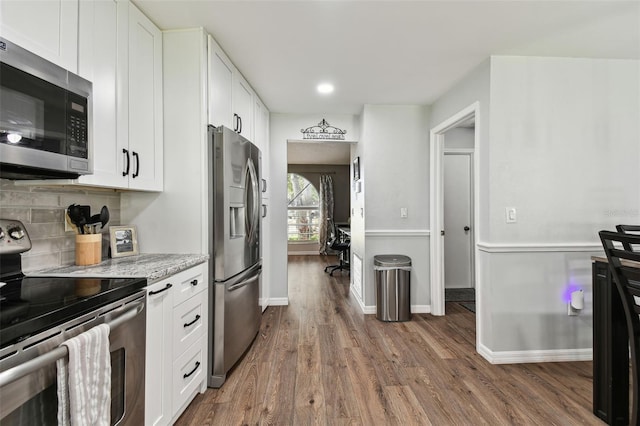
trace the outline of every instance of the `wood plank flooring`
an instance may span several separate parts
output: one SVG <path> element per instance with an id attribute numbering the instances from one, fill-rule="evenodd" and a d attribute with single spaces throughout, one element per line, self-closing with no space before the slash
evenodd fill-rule
<path id="1" fill-rule="evenodd" d="M 290 256 L 289 261 L 289 307 L 268 307 L 263 316 L 262 327 L 253 345 L 229 375 L 221 390 L 210 389 L 196 398 L 175 424 L 180 425 L 445 425 L 576 425 L 604 424 L 592 413 L 592 362 L 580 362 L 501 365 L 491 365 L 475 352 L 475 316 L 456 303 L 447 303 L 447 316 L 437 317 L 426 314 L 414 314 L 410 322 L 385 323 L 376 320 L 374 315 L 363 315 L 349 291 L 349 276 L 340 272 L 331 277 L 323 272 L 324 265 L 335 262 L 333 257 L 315 256 Z"/>

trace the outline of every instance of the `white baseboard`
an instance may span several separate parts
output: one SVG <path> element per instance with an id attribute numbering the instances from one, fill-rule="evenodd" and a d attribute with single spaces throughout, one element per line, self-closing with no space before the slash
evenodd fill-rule
<path id="1" fill-rule="evenodd" d="M 271 306 L 288 306 L 289 304 L 288 299 L 289 298 L 286 297 L 282 298 L 269 298 L 268 301 L 268 305 Z"/>
<path id="2" fill-rule="evenodd" d="M 431 313 L 431 305 L 412 305 L 410 309 L 412 314 Z M 365 306 L 358 301 L 364 314 L 376 314 L 376 305 Z"/>
<path id="3" fill-rule="evenodd" d="M 411 312 L 414 313 L 418 314 L 427 313 L 431 313 L 431 306 L 429 305 L 412 305 L 411 308 Z"/>
<path id="4" fill-rule="evenodd" d="M 479 354 L 492 364 L 505 364 L 528 363 L 553 362 L 592 361 L 593 357 L 593 348 L 577 349 L 547 350 L 515 351 L 492 351 L 485 346 L 480 345 L 478 349 Z"/>

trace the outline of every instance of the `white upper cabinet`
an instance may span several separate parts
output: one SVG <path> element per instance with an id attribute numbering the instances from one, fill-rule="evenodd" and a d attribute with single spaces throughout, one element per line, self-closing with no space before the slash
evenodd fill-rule
<path id="1" fill-rule="evenodd" d="M 82 0 L 80 4 L 79 43 L 79 74 L 93 82 L 92 147 L 90 151 L 94 166 L 93 174 L 79 177 L 78 183 L 84 185 L 151 191 L 163 191 L 162 72 L 162 35 L 159 29 L 130 2 L 119 0 Z"/>
<path id="2" fill-rule="evenodd" d="M 1 0 L 0 5 L 0 35 L 5 38 L 38 55 L 74 73 L 78 73 L 78 16 L 79 4 L 78 0 L 47 0 L 35 1 L 13 0 Z"/>
<path id="3" fill-rule="evenodd" d="M 233 112 L 233 76 L 235 69 L 233 65 L 210 35 L 208 37 L 208 70 L 209 104 L 208 113 L 209 119 L 209 123 L 217 127 L 221 125 L 234 129 L 235 127 Z"/>
<path id="4" fill-rule="evenodd" d="M 239 133 L 253 142 L 254 134 L 254 119 L 253 104 L 255 95 L 253 90 L 212 37 L 208 35 L 208 56 L 209 106 L 208 111 L 209 123 L 217 127 L 223 125 Z"/>
<path id="5" fill-rule="evenodd" d="M 162 69 L 162 32 L 143 14 L 133 4 L 129 4 L 129 103 L 129 144 L 128 155 L 130 179 L 129 184 L 130 189 L 157 191 L 163 191 L 163 168 Z"/>
<path id="6" fill-rule="evenodd" d="M 80 4 L 79 37 L 79 75 L 93 82 L 92 123 L 92 147 L 90 154 L 93 160 L 94 170 L 93 175 L 84 175 L 79 178 L 79 183 L 83 184 L 121 188 L 129 188 L 129 177 L 123 175 L 126 160 L 122 150 L 128 149 L 128 102 L 127 98 L 128 20 L 128 3 L 116 0 L 82 0 Z"/>
<path id="7" fill-rule="evenodd" d="M 254 108 L 253 101 L 254 96 L 253 91 L 249 85 L 239 72 L 234 73 L 233 98 L 233 107 L 236 124 L 235 130 L 244 137 L 252 141 L 254 140 L 253 125 Z"/>

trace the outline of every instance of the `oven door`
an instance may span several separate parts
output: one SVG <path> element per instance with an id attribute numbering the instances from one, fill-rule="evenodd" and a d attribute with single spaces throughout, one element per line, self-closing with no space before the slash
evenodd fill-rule
<path id="1" fill-rule="evenodd" d="M 143 291 L 30 338 L 0 351 L 0 372 L 4 372 L 11 368 L 38 357 L 56 348 L 64 341 L 102 323 L 109 322 L 123 315 L 132 315 L 131 310 L 136 311 L 134 316 L 111 330 L 109 334 L 112 372 L 111 383 L 111 425 L 144 425 L 145 331 L 146 327 L 145 298 Z M 0 425 L 57 425 L 57 391 L 56 364 L 54 360 L 45 366 L 27 375 L 0 388 Z"/>

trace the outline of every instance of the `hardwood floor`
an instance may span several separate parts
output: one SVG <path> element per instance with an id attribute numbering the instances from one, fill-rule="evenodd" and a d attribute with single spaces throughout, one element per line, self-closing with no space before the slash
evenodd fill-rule
<path id="1" fill-rule="evenodd" d="M 253 345 L 228 377 L 222 388 L 198 395 L 176 425 L 245 425 L 263 424 L 286 425 L 339 425 L 348 424 L 371 425 L 513 425 L 576 425 L 603 424 L 592 412 L 592 362 L 580 362 L 501 365 L 491 365 L 475 352 L 475 316 L 456 303 L 447 303 L 447 316 L 437 317 L 426 314 L 414 314 L 410 322 L 385 323 L 376 320 L 374 315 L 363 315 L 349 291 L 349 276 L 337 273 L 332 278 L 323 272 L 324 265 L 335 262 L 333 257 L 309 256 L 291 256 L 289 260 L 289 307 L 268 307 L 264 314 L 261 329 Z"/>

